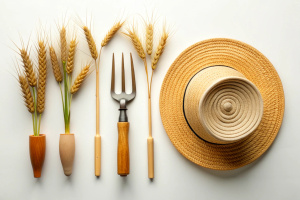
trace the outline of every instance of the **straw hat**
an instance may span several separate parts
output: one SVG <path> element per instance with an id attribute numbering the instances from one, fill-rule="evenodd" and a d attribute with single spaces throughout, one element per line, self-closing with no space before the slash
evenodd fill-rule
<path id="1" fill-rule="evenodd" d="M 171 66 L 163 82 L 160 95 L 160 111 L 163 124 L 172 143 L 181 154 L 191 161 L 201 166 L 212 169 L 223 170 L 235 169 L 251 163 L 262 155 L 270 146 L 274 140 L 281 126 L 284 110 L 284 96 L 282 84 L 276 70 L 267 58 L 254 48 L 244 43 L 230 39 L 219 38 L 206 40 L 195 44 L 181 53 Z"/>

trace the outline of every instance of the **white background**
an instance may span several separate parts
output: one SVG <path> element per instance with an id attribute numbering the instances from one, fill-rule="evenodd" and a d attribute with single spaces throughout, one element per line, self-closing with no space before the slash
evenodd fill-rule
<path id="1" fill-rule="evenodd" d="M 197 1 L 186 0 L 168 1 L 155 0 L 143 1 L 91 1 L 33 0 L 29 1 L 1 0 L 0 5 L 0 85 L 1 89 L 0 108 L 0 200 L 31 199 L 150 199 L 274 199 L 300 199 L 300 141 L 299 129 L 300 98 L 299 93 L 300 77 L 300 0 L 259 0 L 243 1 L 233 0 L 219 1 L 215 0 Z M 285 114 L 281 130 L 271 148 L 256 162 L 240 169 L 231 171 L 215 171 L 202 168 L 185 159 L 173 146 L 164 130 L 159 114 L 159 97 L 160 87 L 168 68 L 177 56 L 186 48 L 199 41 L 216 37 L 224 37 L 236 39 L 252 45 L 264 54 L 274 65 L 283 83 L 286 101 Z M 26 44 L 30 35 L 31 55 L 35 60 L 36 32 L 40 33 L 44 30 L 57 48 L 58 34 L 56 24 L 63 21 L 64 16 L 71 21 L 68 27 L 70 33 L 78 30 L 71 23 L 79 17 L 85 22 L 87 17 L 88 25 L 92 15 L 92 30 L 98 46 L 107 31 L 116 19 L 127 17 L 128 24 L 132 24 L 132 20 L 141 21 L 141 16 L 151 15 L 152 11 L 157 20 L 157 29 L 161 29 L 161 21 L 165 20 L 172 35 L 157 68 L 153 80 L 153 135 L 155 142 L 155 178 L 152 183 L 147 177 L 147 154 L 146 141 L 148 132 L 147 117 L 147 99 L 145 75 L 143 65 L 128 40 L 119 33 L 102 52 L 100 83 L 101 115 L 100 121 L 102 141 L 102 170 L 100 179 L 95 178 L 94 173 L 95 96 L 95 73 L 91 74 L 72 102 L 71 129 L 76 138 L 76 152 L 72 177 L 66 177 L 63 173 L 58 150 L 59 134 L 64 132 L 63 117 L 59 89 L 49 67 L 46 100 L 46 110 L 42 117 L 41 132 L 47 135 L 46 156 L 41 179 L 34 179 L 29 156 L 29 136 L 32 132 L 31 117 L 23 104 L 16 78 L 15 61 L 18 57 L 13 42 L 20 46 L 20 35 Z M 116 172 L 118 104 L 110 98 L 111 54 L 115 52 L 117 67 L 120 67 L 121 52 L 125 52 L 126 67 L 129 67 L 129 51 L 133 52 L 137 82 L 137 98 L 127 107 L 130 124 L 130 138 L 131 174 L 126 178 L 119 177 Z M 77 59 L 77 70 L 91 58 L 84 55 L 89 53 L 81 30 L 77 31 L 79 42 L 79 49 Z"/>

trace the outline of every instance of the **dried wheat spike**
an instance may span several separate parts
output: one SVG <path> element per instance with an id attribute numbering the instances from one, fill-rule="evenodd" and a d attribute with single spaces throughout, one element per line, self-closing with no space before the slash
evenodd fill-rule
<path id="1" fill-rule="evenodd" d="M 35 87 L 37 84 L 36 76 L 34 71 L 32 61 L 31 61 L 27 52 L 28 51 L 23 48 L 19 50 L 21 51 L 20 52 L 24 67 L 26 75 L 27 78 L 30 86 Z"/>
<path id="2" fill-rule="evenodd" d="M 34 103 L 33 99 L 28 82 L 25 76 L 19 74 L 19 82 L 22 92 L 24 100 L 25 105 L 30 113 L 33 113 L 34 111 Z"/>
<path id="3" fill-rule="evenodd" d="M 113 25 L 113 26 L 106 35 L 104 39 L 102 41 L 101 45 L 102 47 L 106 46 L 116 33 L 122 26 L 125 23 L 123 22 L 118 21 L 118 22 Z"/>
<path id="4" fill-rule="evenodd" d="M 38 113 L 42 113 L 44 111 L 45 107 L 45 98 L 46 80 L 47 73 L 46 56 L 46 48 L 44 42 L 45 41 L 39 41 L 38 44 L 38 64 L 39 62 L 38 71 L 39 75 L 38 80 L 37 100 L 37 111 Z"/>
<path id="5" fill-rule="evenodd" d="M 77 77 L 76 78 L 72 87 L 71 88 L 71 94 L 75 94 L 79 89 L 82 83 L 86 77 L 88 73 L 90 66 L 91 65 L 86 65 L 81 71 Z"/>
<path id="6" fill-rule="evenodd" d="M 160 40 L 159 45 L 158 45 L 154 56 L 152 60 L 151 66 L 153 70 L 155 70 L 157 66 L 157 64 L 159 60 L 159 59 L 163 52 L 168 38 L 169 34 L 164 30 Z"/>
<path id="7" fill-rule="evenodd" d="M 71 40 L 70 45 L 68 57 L 67 61 L 67 65 L 66 70 L 68 74 L 71 74 L 73 72 L 74 66 L 74 57 L 76 49 L 77 43 L 76 38 L 75 38 Z"/>
<path id="8" fill-rule="evenodd" d="M 148 55 L 151 55 L 152 54 L 153 46 L 153 25 L 152 23 L 148 23 L 146 27 L 146 50 Z"/>
<path id="9" fill-rule="evenodd" d="M 67 62 L 67 47 L 66 34 L 66 30 L 64 26 L 60 29 L 60 37 L 61 53 L 61 59 L 62 63 Z"/>
<path id="10" fill-rule="evenodd" d="M 54 48 L 52 46 L 48 49 L 50 50 L 50 55 L 52 67 L 53 71 L 56 81 L 60 83 L 60 81 L 61 83 L 63 79 L 62 75 L 58 61 Z"/>
<path id="11" fill-rule="evenodd" d="M 84 26 L 83 28 L 85 35 L 89 48 L 91 55 L 92 56 L 94 60 L 96 60 L 98 56 L 98 54 L 95 42 L 90 31 L 87 27 L 88 26 Z"/>
<path id="12" fill-rule="evenodd" d="M 132 43 L 138 54 L 140 58 L 144 60 L 145 58 L 145 53 L 142 45 L 139 38 L 138 37 L 136 33 L 136 31 L 133 26 L 132 29 L 127 29 L 127 32 L 129 33 L 123 33 L 130 38 Z"/>

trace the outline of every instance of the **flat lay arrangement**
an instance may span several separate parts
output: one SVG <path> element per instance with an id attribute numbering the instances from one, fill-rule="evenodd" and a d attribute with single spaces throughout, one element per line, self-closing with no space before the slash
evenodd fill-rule
<path id="1" fill-rule="evenodd" d="M 300 108 L 297 104 L 300 100 L 299 86 L 300 60 L 299 52 L 300 46 L 300 1 L 247 1 L 226 0 L 204 1 L 186 0 L 182 1 L 136 0 L 121 1 L 109 0 L 37 1 L 5 0 L 0 3 L 1 36 L 0 41 L 1 62 L 0 75 L 2 95 L 0 99 L 0 200 L 38 199 L 49 200 L 55 199 L 72 200 L 92 199 L 133 200 L 169 199 L 174 200 L 190 199 L 227 200 L 265 200 L 300 199 L 298 190 L 300 138 L 298 132 Z"/>
<path id="2" fill-rule="evenodd" d="M 247 44 L 233 39 L 221 38 L 214 38 L 196 43 L 182 52 L 171 65 L 165 77 L 160 91 L 159 106 L 162 122 L 166 132 L 176 149 L 185 157 L 196 164 L 206 168 L 217 170 L 232 170 L 249 164 L 261 156 L 270 146 L 276 137 L 283 119 L 284 107 L 284 94 L 281 81 L 275 69 L 269 60 L 261 53 L 253 47 Z M 94 68 L 96 72 L 96 134 L 94 138 L 94 175 L 99 178 L 101 171 L 101 151 L 99 93 L 99 87 L 100 59 L 102 50 L 122 27 L 125 21 L 117 21 L 102 40 L 100 50 L 98 50 L 91 30 L 80 21 L 79 25 L 88 46 L 91 59 L 86 61 L 77 76 L 73 79 L 73 73 L 75 66 L 75 59 L 81 59 L 76 53 L 79 41 L 75 32 L 68 33 L 67 25 L 59 25 L 59 45 L 60 51 L 55 50 L 52 41 L 46 41 L 45 36 L 39 37 L 36 47 L 38 58 L 38 73 L 35 72 L 35 68 L 31 60 L 29 50 L 22 42 L 22 47 L 18 48 L 21 59 L 22 67 L 17 67 L 18 78 L 25 104 L 28 110 L 32 115 L 34 134 L 29 136 L 30 156 L 35 178 L 40 178 L 45 157 L 46 135 L 40 134 L 41 116 L 45 108 L 45 95 L 47 68 L 47 49 L 49 49 L 49 57 L 55 79 L 60 89 L 65 129 L 65 134 L 60 134 L 59 145 L 59 152 L 64 174 L 69 177 L 72 173 L 75 154 L 75 135 L 70 132 L 71 106 L 72 99 L 79 90 L 85 80 Z M 130 143 L 129 118 L 127 114 L 127 104 L 134 106 L 134 99 L 139 93 L 136 88 L 135 67 L 133 60 L 134 53 L 124 52 L 121 57 L 121 65 L 115 62 L 115 57 L 122 55 L 112 53 L 112 60 L 110 94 L 101 94 L 110 96 L 119 103 L 119 119 L 115 130 L 118 130 L 117 153 L 117 174 L 124 177 L 130 174 Z M 126 29 L 122 32 L 131 42 L 137 54 L 142 61 L 145 69 L 148 95 L 145 103 L 148 107 L 148 123 L 149 135 L 147 139 L 148 163 L 148 178 L 152 180 L 154 176 L 154 141 L 152 136 L 151 91 L 153 75 L 168 42 L 170 33 L 164 25 L 157 41 L 153 36 L 157 28 L 154 21 L 145 21 L 145 43 L 140 36 L 136 25 L 127 25 Z M 130 57 L 130 62 L 131 92 L 126 92 L 125 81 L 125 71 L 124 57 Z M 115 72 L 121 70 L 121 93 L 116 92 L 115 85 Z M 148 70 L 147 57 L 151 59 L 151 76 Z M 158 47 L 153 48 L 154 44 Z"/>

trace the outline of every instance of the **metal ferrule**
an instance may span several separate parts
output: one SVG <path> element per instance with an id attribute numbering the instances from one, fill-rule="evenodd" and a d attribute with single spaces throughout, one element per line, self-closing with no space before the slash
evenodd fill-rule
<path id="1" fill-rule="evenodd" d="M 125 99 L 121 99 L 120 102 L 120 110 L 119 108 L 120 113 L 119 118 L 119 122 L 128 122 L 128 118 L 126 112 L 127 108 L 126 107 L 126 101 Z"/>

